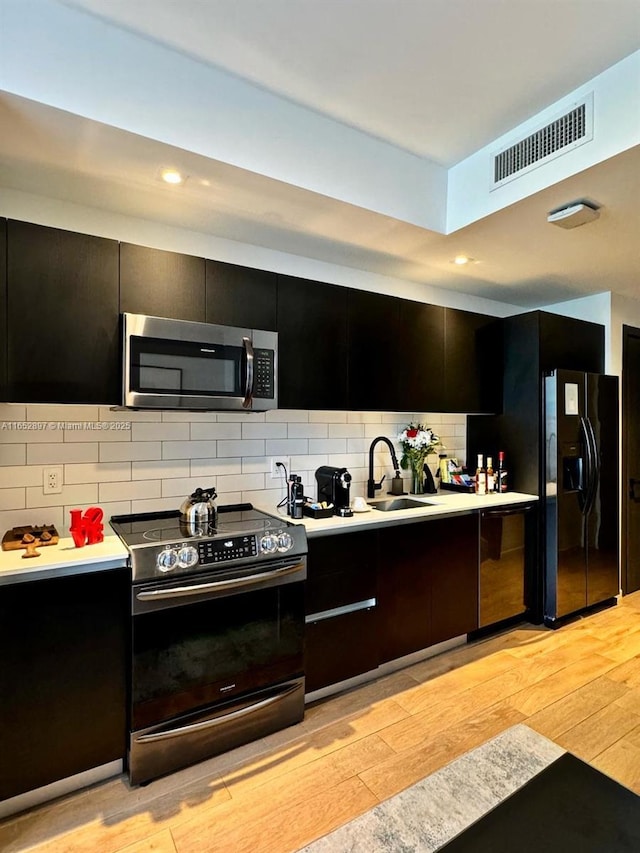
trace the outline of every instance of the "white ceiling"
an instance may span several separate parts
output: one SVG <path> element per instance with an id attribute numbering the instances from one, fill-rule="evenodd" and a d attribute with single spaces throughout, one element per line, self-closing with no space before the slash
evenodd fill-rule
<path id="1" fill-rule="evenodd" d="M 640 47 L 640 0 L 64 0 L 65 5 L 83 9 L 253 82 L 264 88 L 448 167 L 487 144 Z M 638 242 L 640 235 L 640 147 L 623 153 L 452 234 L 443 235 L 181 150 L 180 159 L 198 179 L 168 194 L 148 166 L 172 161 L 167 145 L 7 94 L 0 99 L 0 186 L 16 188 L 334 263 L 531 308 L 606 290 L 640 298 Z M 598 222 L 569 232 L 546 224 L 547 211 L 576 198 L 588 198 L 603 206 Z M 460 269 L 449 262 L 459 252 L 475 257 L 479 262 Z M 217 188 L 214 195 L 204 187 L 205 180 Z"/>

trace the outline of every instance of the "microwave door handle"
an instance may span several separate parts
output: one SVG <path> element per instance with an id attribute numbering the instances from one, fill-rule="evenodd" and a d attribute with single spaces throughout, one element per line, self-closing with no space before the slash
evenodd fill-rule
<path id="1" fill-rule="evenodd" d="M 247 337 L 243 337 L 243 343 L 246 355 L 247 370 L 246 371 L 246 379 L 245 396 L 242 405 L 245 409 L 252 407 L 254 379 L 254 353 L 251 340 Z"/>

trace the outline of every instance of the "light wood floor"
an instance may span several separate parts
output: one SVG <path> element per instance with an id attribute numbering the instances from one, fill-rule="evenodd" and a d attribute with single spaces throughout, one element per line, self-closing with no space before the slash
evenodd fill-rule
<path id="1" fill-rule="evenodd" d="M 32 848 L 42 853 L 76 853 L 83 850 L 110 853 L 204 853 L 208 851 L 289 853 L 367 810 L 516 723 L 525 723 L 640 794 L 640 593 L 633 594 L 614 607 L 553 632 L 528 625 L 444 654 L 308 708 L 303 724 L 133 791 L 121 777 L 0 823 L 0 849 L 8 853 Z"/>

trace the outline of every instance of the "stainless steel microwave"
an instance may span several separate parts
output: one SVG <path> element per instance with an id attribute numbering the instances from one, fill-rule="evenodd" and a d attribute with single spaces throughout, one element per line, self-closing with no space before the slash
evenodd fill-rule
<path id="1" fill-rule="evenodd" d="M 123 313 L 122 318 L 123 340 L 123 405 L 127 408 L 205 410 L 215 411 L 236 410 L 261 411 L 277 408 L 278 334 L 273 332 Z"/>

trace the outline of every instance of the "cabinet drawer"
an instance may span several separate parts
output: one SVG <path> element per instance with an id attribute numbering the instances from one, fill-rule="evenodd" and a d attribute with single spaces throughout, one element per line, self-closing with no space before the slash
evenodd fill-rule
<path id="1" fill-rule="evenodd" d="M 307 623 L 306 630 L 305 676 L 307 693 L 375 669 L 378 664 L 378 648 L 376 624 L 376 608 L 375 606 Z"/>

